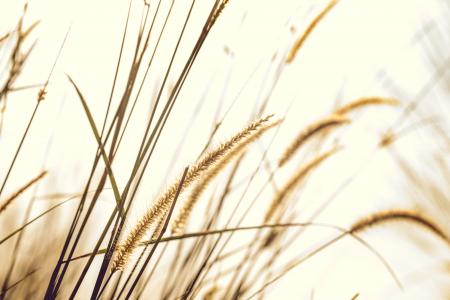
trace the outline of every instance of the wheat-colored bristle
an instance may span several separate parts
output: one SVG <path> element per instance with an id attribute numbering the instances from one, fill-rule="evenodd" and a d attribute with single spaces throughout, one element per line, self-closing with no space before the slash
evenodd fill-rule
<path id="1" fill-rule="evenodd" d="M 334 114 L 319 120 L 313 123 L 300 132 L 292 142 L 285 150 L 278 162 L 279 167 L 285 165 L 293 156 L 304 143 L 315 135 L 327 129 L 337 126 L 349 123 L 350 121 L 349 119 L 341 115 Z"/>
<path id="2" fill-rule="evenodd" d="M 163 219 L 161 219 L 158 223 L 156 227 L 155 228 L 154 232 L 152 234 L 151 240 L 156 240 L 158 238 L 162 231 L 165 224 L 165 220 Z"/>

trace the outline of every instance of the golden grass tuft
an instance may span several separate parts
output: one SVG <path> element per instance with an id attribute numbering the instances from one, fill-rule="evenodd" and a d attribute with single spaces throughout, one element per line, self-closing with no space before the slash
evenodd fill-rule
<path id="1" fill-rule="evenodd" d="M 292 62 L 295 58 L 298 52 L 308 37 L 317 25 L 333 7 L 337 4 L 338 0 L 331 0 L 317 16 L 311 22 L 303 33 L 296 41 L 288 54 L 288 55 L 285 62 L 288 64 Z"/>
<path id="2" fill-rule="evenodd" d="M 132 254 L 147 231 L 152 225 L 161 220 L 162 216 L 167 212 L 176 194 L 181 182 L 181 176 L 172 184 L 166 190 L 155 202 L 152 206 L 140 219 L 121 244 L 117 248 L 116 255 L 112 265 L 112 271 L 122 270 L 125 266 Z M 219 145 L 215 150 L 208 152 L 195 163 L 188 171 L 180 188 L 180 193 L 194 182 L 206 171 L 213 166 L 230 151 L 243 140 L 250 136 L 264 126 L 270 119 L 274 115 L 270 115 L 266 117 L 256 120 L 225 142 Z"/>
<path id="3" fill-rule="evenodd" d="M 244 152 L 248 146 L 252 144 L 266 132 L 270 129 L 279 125 L 283 120 L 277 120 L 277 121 L 264 125 L 260 129 L 244 140 L 232 150 L 225 155 L 215 166 L 208 171 L 194 187 L 188 199 L 184 203 L 172 224 L 172 233 L 177 234 L 182 234 L 189 217 L 195 205 L 207 187 L 216 176 L 234 159 Z"/>
<path id="4" fill-rule="evenodd" d="M 283 201 L 298 185 L 309 173 L 317 167 L 325 160 L 332 155 L 337 152 L 341 147 L 337 146 L 332 149 L 317 156 L 307 163 L 301 166 L 280 190 L 276 194 L 272 200 L 271 204 L 268 209 L 264 218 L 264 223 L 267 223 L 272 217 L 275 213 L 278 207 L 280 207 Z"/>
<path id="5" fill-rule="evenodd" d="M 395 106 L 399 105 L 399 101 L 395 99 L 390 98 L 378 97 L 364 97 L 351 102 L 339 108 L 335 111 L 336 114 L 345 115 L 353 111 L 366 106 L 371 105 L 388 105 Z"/>
<path id="6" fill-rule="evenodd" d="M 33 185 L 44 177 L 47 173 L 47 171 L 44 171 L 31 180 L 18 190 L 6 199 L 0 206 L 0 213 L 1 213 L 6 210 L 9 205 L 24 192 Z"/>
<path id="7" fill-rule="evenodd" d="M 293 156 L 304 143 L 315 135 L 327 129 L 341 125 L 346 124 L 350 122 L 350 120 L 344 116 L 335 114 L 319 120 L 306 127 L 305 129 L 301 131 L 293 141 L 285 150 L 278 162 L 279 167 L 285 165 Z"/>

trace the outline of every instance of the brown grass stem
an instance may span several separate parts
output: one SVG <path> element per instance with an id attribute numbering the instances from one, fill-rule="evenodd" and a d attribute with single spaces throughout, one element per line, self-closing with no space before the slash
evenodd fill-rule
<path id="1" fill-rule="evenodd" d="M 301 131 L 286 149 L 281 157 L 278 162 L 279 167 L 283 166 L 290 160 L 303 144 L 316 135 L 328 129 L 341 125 L 349 123 L 350 121 L 349 119 L 341 115 L 334 114 L 327 117 L 321 119 L 311 124 Z"/>

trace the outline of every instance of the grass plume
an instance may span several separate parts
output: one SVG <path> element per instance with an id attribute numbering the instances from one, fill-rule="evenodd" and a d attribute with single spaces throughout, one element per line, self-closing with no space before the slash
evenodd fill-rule
<path id="1" fill-rule="evenodd" d="M 264 218 L 264 222 L 267 223 L 272 217 L 285 198 L 289 195 L 308 174 L 317 167 L 325 160 L 336 152 L 341 148 L 336 146 L 336 147 L 317 156 L 307 163 L 299 168 L 295 173 L 284 185 L 276 194 L 272 200 L 271 204 L 268 209 Z"/>
<path id="2" fill-rule="evenodd" d="M 270 129 L 280 124 L 283 120 L 277 120 L 277 121 L 264 125 L 258 130 L 251 134 L 248 138 L 244 140 L 232 150 L 225 155 L 215 166 L 208 171 L 194 187 L 188 199 L 183 204 L 177 216 L 173 221 L 172 230 L 173 234 L 179 234 L 183 233 L 184 228 L 191 213 L 195 205 L 207 187 L 216 176 L 234 159 L 244 152 L 247 148 L 250 145 L 258 139 L 266 132 Z"/>
<path id="3" fill-rule="evenodd" d="M 288 147 L 286 149 L 281 157 L 278 162 L 278 164 L 280 167 L 286 164 L 293 156 L 304 143 L 311 138 L 317 134 L 327 129 L 341 125 L 349 123 L 350 121 L 349 119 L 341 115 L 334 114 L 319 120 L 306 127 L 305 129 L 301 131 Z"/>
<path id="4" fill-rule="evenodd" d="M 420 225 L 424 227 L 450 244 L 450 239 L 440 227 L 432 221 L 420 215 L 419 213 L 411 211 L 397 209 L 399 210 L 387 210 L 378 212 L 368 216 L 359 220 L 351 226 L 350 232 L 355 233 L 360 232 L 368 228 L 388 222 L 397 221 L 402 221 L 411 222 Z"/>
<path id="5" fill-rule="evenodd" d="M 331 0 L 323 9 L 312 21 L 308 26 L 301 36 L 296 40 L 287 57 L 285 62 L 288 64 L 292 63 L 296 56 L 298 52 L 302 46 L 314 29 L 331 9 L 337 4 L 338 0 Z"/>
<path id="6" fill-rule="evenodd" d="M 112 265 L 112 271 L 123 269 L 130 257 L 145 234 L 150 227 L 161 219 L 161 218 L 168 210 L 176 194 L 179 185 L 182 179 L 177 179 L 173 184 L 169 186 L 163 194 L 156 200 L 152 206 L 140 219 L 124 240 L 118 247 L 116 255 Z M 225 155 L 243 140 L 256 132 L 266 124 L 273 115 L 256 120 L 225 142 L 219 145 L 215 150 L 208 152 L 193 165 L 189 170 L 181 187 L 181 192 L 195 181 L 206 171 L 218 162 Z"/>
<path id="7" fill-rule="evenodd" d="M 339 108 L 334 112 L 337 114 L 344 115 L 361 108 L 371 105 L 386 105 L 397 106 L 399 103 L 399 101 L 395 99 L 390 98 L 378 97 L 364 97 L 351 102 Z"/>

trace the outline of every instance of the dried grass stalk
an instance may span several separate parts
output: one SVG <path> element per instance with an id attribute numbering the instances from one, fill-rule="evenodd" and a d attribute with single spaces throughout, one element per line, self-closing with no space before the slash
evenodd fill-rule
<path id="1" fill-rule="evenodd" d="M 0 205 L 0 213 L 1 213 L 6 210 L 7 207 L 17 198 L 24 192 L 33 185 L 44 177 L 47 173 L 47 171 L 44 171 L 31 180 L 26 184 L 18 190 L 13 194 L 6 199 L 3 204 Z"/>
<path id="2" fill-rule="evenodd" d="M 341 115 L 334 114 L 313 123 L 300 132 L 290 145 L 286 149 L 281 157 L 278 162 L 279 167 L 280 167 L 287 163 L 303 144 L 312 137 L 317 134 L 333 127 L 349 123 L 350 121 L 349 119 Z"/>
<path id="3" fill-rule="evenodd" d="M 357 233 L 362 231 L 370 227 L 383 224 L 384 223 L 392 221 L 404 221 L 411 222 L 415 223 L 424 227 L 450 244 L 450 240 L 443 230 L 440 229 L 438 225 L 435 224 L 430 220 L 420 215 L 419 213 L 406 210 L 384 210 L 386 211 L 381 211 L 359 220 L 353 224 L 350 230 L 350 233 Z"/>
<path id="4" fill-rule="evenodd" d="M 191 213 L 195 205 L 205 190 L 215 177 L 230 163 L 237 157 L 246 150 L 246 148 L 254 142 L 270 129 L 280 124 L 283 120 L 279 120 L 263 126 L 229 152 L 212 168 L 201 178 L 194 187 L 188 199 L 183 204 L 177 216 L 174 220 L 172 227 L 172 234 L 181 234 L 185 227 Z"/>
<path id="5" fill-rule="evenodd" d="M 332 149 L 328 151 L 317 156 L 306 164 L 300 167 L 295 173 L 273 198 L 270 206 L 266 213 L 264 220 L 264 223 L 267 223 L 272 217 L 275 213 L 278 207 L 280 207 L 283 201 L 298 185 L 308 174 L 322 163 L 326 159 L 338 151 L 341 148 L 337 146 Z"/>
<path id="6" fill-rule="evenodd" d="M 288 64 L 292 62 L 295 58 L 299 50 L 306 40 L 311 33 L 317 25 L 333 7 L 337 4 L 338 0 L 331 0 L 328 4 L 312 21 L 308 26 L 304 32 L 296 41 L 288 54 L 288 55 L 285 62 Z"/>
<path id="7" fill-rule="evenodd" d="M 116 255 L 112 265 L 112 271 L 122 270 L 147 231 L 152 225 L 161 220 L 162 216 L 168 211 L 182 180 L 179 177 L 173 184 L 169 186 L 163 194 L 157 199 L 149 210 L 144 214 L 126 237 L 124 241 L 118 246 Z M 219 145 L 215 150 L 208 152 L 201 158 L 189 169 L 181 186 L 180 194 L 184 190 L 200 177 L 203 173 L 213 166 L 227 153 L 231 150 L 243 140 L 257 131 L 267 123 L 272 115 L 256 120 L 227 141 Z"/>
<path id="8" fill-rule="evenodd" d="M 390 105 L 395 106 L 399 104 L 399 101 L 395 99 L 390 98 L 376 97 L 365 97 L 351 102 L 339 108 L 334 112 L 337 114 L 343 115 L 348 114 L 348 113 L 363 107 L 370 105 Z"/>

